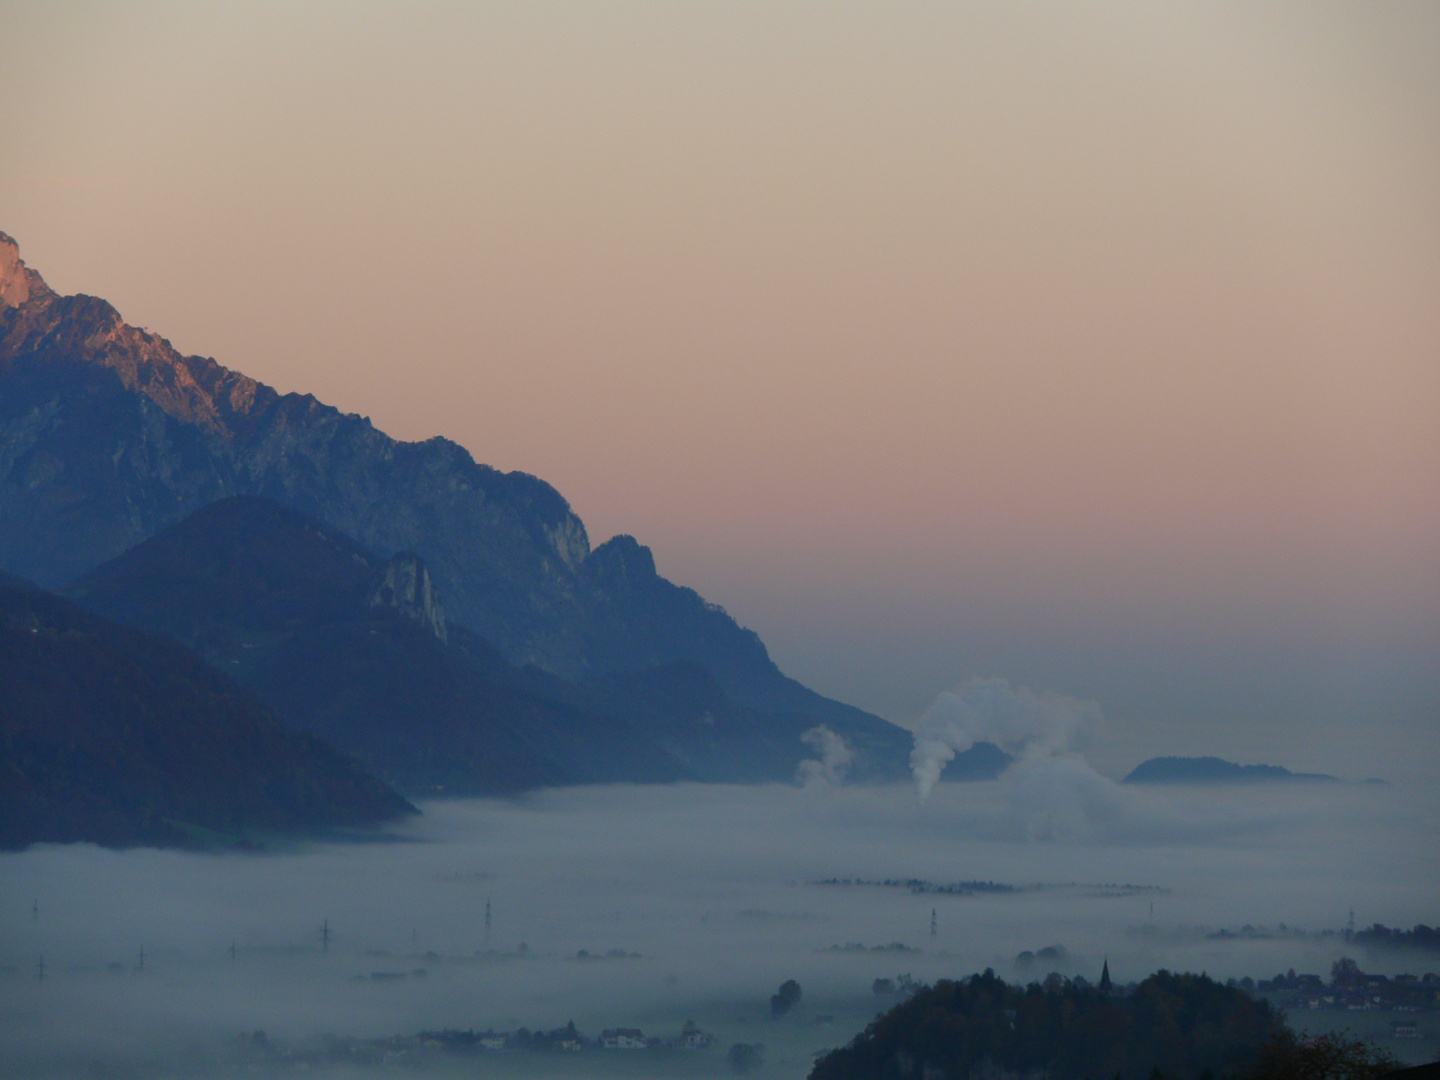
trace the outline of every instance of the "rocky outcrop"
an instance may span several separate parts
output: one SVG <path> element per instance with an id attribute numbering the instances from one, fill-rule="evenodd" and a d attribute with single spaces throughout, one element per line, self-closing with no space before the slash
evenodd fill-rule
<path id="1" fill-rule="evenodd" d="M 0 232 L 0 308 L 16 307 L 27 302 L 30 295 L 29 273 L 19 256 L 18 245 L 8 234 Z"/>
<path id="2" fill-rule="evenodd" d="M 390 558 L 381 571 L 368 599 L 368 605 L 373 609 L 393 611 L 405 619 L 423 626 L 441 642 L 448 642 L 445 613 L 428 571 L 418 556 L 412 552 L 400 552 Z"/>

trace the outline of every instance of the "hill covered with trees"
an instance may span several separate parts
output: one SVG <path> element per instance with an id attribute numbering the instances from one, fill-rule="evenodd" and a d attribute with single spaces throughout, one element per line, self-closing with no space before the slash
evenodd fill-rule
<path id="1" fill-rule="evenodd" d="M 255 696 L 175 643 L 121 626 L 14 578 L 0 574 L 0 806 L 0 849 L 20 848 L 32 843 L 87 841 L 110 845 L 216 846 L 251 841 L 256 834 L 302 832 L 371 825 L 415 812 L 406 801 L 339 751 L 311 735 L 286 729 Z"/>
<path id="2" fill-rule="evenodd" d="M 1195 1080 L 1248 1075 L 1286 1033 L 1280 1014 L 1268 1004 L 1200 975 L 1158 972 L 1123 994 L 1055 978 L 1025 987 L 1009 985 L 988 970 L 961 981 L 938 981 L 876 1019 L 850 1044 L 818 1060 L 810 1080 L 964 1080 L 968 1077 L 1046 1077 L 1050 1080 L 1144 1080 L 1157 1070 L 1168 1080 Z"/>

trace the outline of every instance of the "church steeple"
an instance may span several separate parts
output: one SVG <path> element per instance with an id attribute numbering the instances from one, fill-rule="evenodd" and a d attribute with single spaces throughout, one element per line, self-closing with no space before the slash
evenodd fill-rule
<path id="1" fill-rule="evenodd" d="M 1108 968 L 1108 957 L 1106 957 L 1102 966 L 1102 971 L 1099 982 L 1099 989 L 1103 992 L 1108 994 L 1112 988 L 1112 983 Z"/>

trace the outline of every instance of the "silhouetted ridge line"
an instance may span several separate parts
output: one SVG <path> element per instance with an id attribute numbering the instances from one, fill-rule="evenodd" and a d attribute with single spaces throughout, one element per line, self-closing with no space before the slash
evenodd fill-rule
<path id="1" fill-rule="evenodd" d="M 903 777 L 911 740 L 905 731 L 858 709 L 824 698 L 779 672 L 759 638 L 694 592 L 659 577 L 648 549 L 624 536 L 592 549 L 583 524 L 555 488 L 524 473 L 504 473 L 477 463 L 465 449 L 441 437 L 411 444 L 390 439 L 363 417 L 340 412 L 308 395 L 283 394 L 207 358 L 180 356 L 163 337 L 127 325 L 111 305 L 91 296 L 58 297 L 22 262 L 8 237 L 0 245 L 0 436 L 7 453 L 0 461 L 0 566 L 52 587 L 64 584 L 224 497 L 259 495 L 328 525 L 382 556 L 411 551 L 423 561 L 450 619 L 479 633 L 509 661 L 575 680 L 689 661 L 704 666 L 737 705 L 810 718 L 841 734 L 856 750 L 855 776 Z"/>
<path id="2" fill-rule="evenodd" d="M 1295 781 L 1312 782 L 1337 782 L 1337 778 L 1326 774 L 1295 773 L 1282 767 L 1266 764 L 1242 765 L 1215 757 L 1156 757 L 1141 763 L 1124 778 L 1124 783 L 1225 783 Z"/>

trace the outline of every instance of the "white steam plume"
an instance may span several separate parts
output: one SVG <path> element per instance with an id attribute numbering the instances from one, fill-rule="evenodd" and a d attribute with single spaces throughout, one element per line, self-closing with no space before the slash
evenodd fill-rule
<path id="1" fill-rule="evenodd" d="M 1024 825 L 1027 837 L 1032 840 L 1090 840 L 1114 831 L 1135 810 L 1129 794 L 1113 781 L 1097 773 L 1080 754 L 1024 756 L 1007 774 L 1006 796 L 1012 811 Z"/>
<path id="2" fill-rule="evenodd" d="M 926 800 L 948 762 L 980 741 L 989 741 L 1011 754 L 1027 757 L 1051 757 L 1079 749 L 1104 720 L 1097 704 L 1056 694 L 1035 692 L 1023 687 L 1013 689 L 1005 679 L 973 679 L 954 692 L 942 692 L 917 724 L 910 762 L 920 799 Z"/>
<path id="3" fill-rule="evenodd" d="M 807 730 L 801 737 L 802 741 L 818 755 L 818 759 L 808 759 L 800 761 L 796 777 L 798 783 L 806 787 L 821 785 L 833 786 L 843 783 L 855 756 L 844 738 L 822 724 Z"/>

